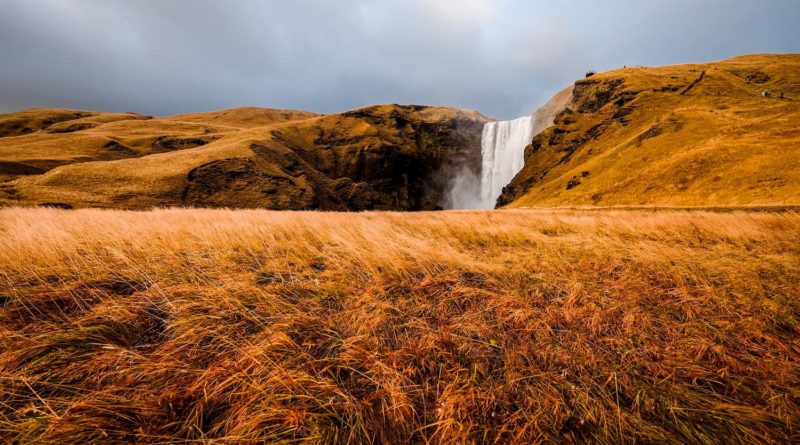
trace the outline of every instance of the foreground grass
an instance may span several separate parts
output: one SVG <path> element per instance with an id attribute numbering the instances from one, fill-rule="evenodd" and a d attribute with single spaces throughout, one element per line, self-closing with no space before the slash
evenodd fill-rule
<path id="1" fill-rule="evenodd" d="M 800 214 L 533 210 L 474 212 L 335 214 L 208 210 L 168 210 L 138 213 L 94 210 L 0 209 L 0 442 L 245 442 L 259 441 L 381 443 L 555 442 L 786 443 L 800 440 Z"/>

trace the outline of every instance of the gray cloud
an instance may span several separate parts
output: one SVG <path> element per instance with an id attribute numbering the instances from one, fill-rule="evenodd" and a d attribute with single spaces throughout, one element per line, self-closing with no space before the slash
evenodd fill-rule
<path id="1" fill-rule="evenodd" d="M 275 1 L 143 0 L 6 0 L 0 8 L 0 112 L 35 106 L 50 106 L 140 112 L 160 115 L 248 105 L 335 112 L 366 105 L 387 102 L 449 105 L 474 109 L 504 119 L 527 113 L 589 68 L 601 70 L 626 65 L 649 65 L 720 59 L 746 52 L 798 52 L 800 4 L 794 0 L 750 0 L 592 1 L 539 2 L 519 0 L 399 0 Z"/>

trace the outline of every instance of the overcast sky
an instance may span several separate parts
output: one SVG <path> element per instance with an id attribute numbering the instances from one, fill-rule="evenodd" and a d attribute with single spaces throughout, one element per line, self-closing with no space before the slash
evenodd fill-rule
<path id="1" fill-rule="evenodd" d="M 626 65 L 655 65 L 724 59 L 735 54 L 761 52 L 800 52 L 800 0 L 571 0 L 557 2 L 525 0 L 247 0 L 1 0 L 0 5 L 0 112 L 42 106 L 137 112 L 159 115 L 242 106 L 256 106 L 336 112 L 377 103 L 414 103 L 471 108 L 502 119 L 529 113 L 553 94 L 591 69 L 604 70 Z"/>

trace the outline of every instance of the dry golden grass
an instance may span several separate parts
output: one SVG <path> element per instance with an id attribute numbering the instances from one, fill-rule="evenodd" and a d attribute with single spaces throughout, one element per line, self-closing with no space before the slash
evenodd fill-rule
<path id="1" fill-rule="evenodd" d="M 5 208 L 0 211 L 0 443 L 214 442 L 429 443 L 511 442 L 680 443 L 787 443 L 800 441 L 800 214 L 790 213 L 508 210 L 494 212 L 386 213 L 347 214 L 209 210 L 164 210 L 141 212 Z"/>

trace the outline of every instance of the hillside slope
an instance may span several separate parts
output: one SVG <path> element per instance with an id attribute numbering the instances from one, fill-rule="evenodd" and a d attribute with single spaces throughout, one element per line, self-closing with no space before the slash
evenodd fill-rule
<path id="1" fill-rule="evenodd" d="M 556 118 L 555 125 L 537 136 L 526 150 L 525 167 L 506 188 L 497 206 L 624 205 L 719 206 L 800 204 L 800 55 L 754 55 L 738 57 L 721 62 L 649 68 L 629 68 L 595 75 L 575 83 L 572 103 Z M 772 97 L 762 97 L 764 90 L 772 92 Z"/>
<path id="2" fill-rule="evenodd" d="M 32 109 L 0 115 L 0 182 L 12 180 L 22 176 L 41 174 L 61 165 L 86 162 L 123 159 L 202 146 L 223 136 L 241 129 L 311 118 L 317 114 L 299 111 L 246 108 L 239 108 L 213 112 L 171 116 L 160 118 L 132 113 L 111 113 L 57 109 Z"/>
<path id="3" fill-rule="evenodd" d="M 6 183 L 0 184 L 0 203 L 134 209 L 161 206 L 191 206 L 245 208 L 356 210 L 371 209 L 419 210 L 436 208 L 444 187 L 445 170 L 452 166 L 480 165 L 480 132 L 487 118 L 475 112 L 436 107 L 383 105 L 332 115 L 321 116 L 305 112 L 248 108 L 157 118 L 136 115 L 114 121 L 108 114 L 59 110 L 58 121 L 40 116 L 54 114 L 57 110 L 32 110 L 5 116 L 8 137 L 0 138 L 0 167 L 5 166 Z"/>

